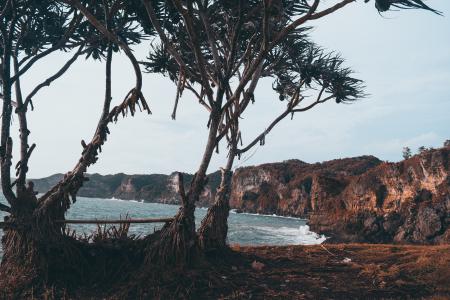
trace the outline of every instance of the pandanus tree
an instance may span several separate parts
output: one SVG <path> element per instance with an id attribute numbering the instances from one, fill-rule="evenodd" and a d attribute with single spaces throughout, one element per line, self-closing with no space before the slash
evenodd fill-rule
<path id="1" fill-rule="evenodd" d="M 67 257 L 60 260 L 56 258 L 66 255 L 74 248 L 73 243 L 64 233 L 64 224 L 54 222 L 64 219 L 65 212 L 76 199 L 76 195 L 85 180 L 85 173 L 88 167 L 97 161 L 98 155 L 110 132 L 108 126 L 129 112 L 133 115 L 138 107 L 150 114 L 150 110 L 141 92 L 142 80 L 139 65 L 129 46 L 140 42 L 144 35 L 142 27 L 136 26 L 136 4 L 128 1 L 103 1 L 99 3 L 86 0 L 89 10 L 83 5 L 83 10 L 62 2 L 54 1 L 24 1 L 8 0 L 1 2 L 0 32 L 1 36 L 1 65 L 2 111 L 1 146 L 0 150 L 2 191 L 8 203 L 0 206 L 1 210 L 10 213 L 5 219 L 9 225 L 2 240 L 4 251 L 1 268 L 1 279 L 7 281 L 9 276 L 17 278 L 22 273 L 25 277 L 46 279 L 50 268 L 63 262 Z M 102 112 L 92 138 L 89 142 L 82 141 L 82 150 L 80 158 L 71 171 L 67 172 L 62 180 L 45 194 L 38 198 L 31 182 L 26 183 L 26 178 L 30 156 L 36 145 L 29 145 L 30 130 L 27 125 L 27 114 L 33 107 L 32 99 L 40 90 L 62 76 L 80 56 L 105 60 L 105 95 Z M 136 83 L 121 103 L 112 108 L 111 81 L 111 65 L 113 53 L 123 50 L 129 59 L 136 78 Z M 28 83 L 20 81 L 35 63 L 53 53 L 69 50 L 74 53 L 58 71 L 46 78 L 27 95 L 23 95 L 22 86 Z M 16 167 L 16 179 L 11 183 L 12 154 L 13 150 L 11 123 L 13 111 L 17 116 L 19 125 L 20 157 Z M 94 27 L 89 20 L 95 17 L 105 22 Z M 57 249 L 57 255 L 51 255 L 51 249 Z M 81 263 L 75 259 L 74 265 Z"/>
<path id="2" fill-rule="evenodd" d="M 231 171 L 234 160 L 256 145 L 264 145 L 266 136 L 277 123 L 289 116 L 312 109 L 317 105 L 333 100 L 337 103 L 352 102 L 364 96 L 362 82 L 352 77 L 352 71 L 344 66 L 341 56 L 331 53 L 327 53 L 308 38 L 309 24 L 341 9 L 355 1 L 347 0 L 327 2 L 318 0 L 255 0 L 247 1 L 237 0 L 229 1 L 175 0 L 161 1 L 143 0 L 150 21 L 159 37 L 152 45 L 146 66 L 147 71 L 166 75 L 177 85 L 172 118 L 175 119 L 179 100 L 184 91 L 192 93 L 207 112 L 208 137 L 201 162 L 186 193 L 181 175 L 179 188 L 182 201 L 182 206 L 173 223 L 166 225 L 159 233 L 159 238 L 149 251 L 149 256 L 170 260 L 187 261 L 198 248 L 208 249 L 225 247 L 226 241 Z M 273 88 L 287 108 L 269 124 L 266 130 L 244 146 L 239 120 L 251 103 L 256 103 L 255 90 L 262 78 L 273 78 Z M 228 157 L 216 195 L 215 203 L 209 210 L 197 233 L 194 218 L 195 204 L 207 179 L 206 172 L 213 153 L 223 139 L 227 146 Z M 380 13 L 391 8 L 420 8 L 439 13 L 418 0 L 375 0 L 375 6 Z"/>

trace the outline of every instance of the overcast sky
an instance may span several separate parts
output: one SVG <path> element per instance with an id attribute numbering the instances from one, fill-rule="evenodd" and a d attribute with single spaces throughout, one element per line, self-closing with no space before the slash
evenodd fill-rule
<path id="1" fill-rule="evenodd" d="M 360 155 L 371 154 L 383 160 L 396 161 L 400 159 L 403 146 L 409 146 L 414 152 L 420 146 L 439 147 L 450 135 L 450 17 L 440 17 L 424 11 L 390 12 L 381 17 L 373 7 L 373 3 L 365 4 L 360 0 L 330 17 L 308 24 L 316 26 L 312 35 L 315 41 L 326 48 L 341 53 L 347 65 L 357 71 L 356 76 L 365 81 L 369 97 L 350 106 L 331 102 L 304 113 L 295 115 L 294 120 L 285 120 L 266 137 L 266 144 L 237 162 L 237 166 L 279 161 L 293 158 L 313 162 Z M 111 174 L 121 172 L 130 174 L 169 173 L 176 171 L 194 172 L 200 161 L 207 134 L 207 114 L 187 92 L 181 100 L 176 122 L 170 118 L 175 92 L 173 84 L 166 78 L 144 74 L 144 91 L 154 115 L 141 114 L 121 120 L 116 124 L 110 126 L 111 134 L 96 165 L 89 169 L 89 173 Z M 104 84 L 104 64 L 82 59 L 76 63 L 68 73 L 33 99 L 35 110 L 29 113 L 30 141 L 38 144 L 31 158 L 29 177 L 33 178 L 47 176 L 57 172 L 65 173 L 72 168 L 78 159 L 82 148 L 79 140 L 91 140 L 102 107 Z M 270 81 L 263 81 L 256 92 L 256 104 L 249 108 L 243 119 L 243 139 L 248 142 L 261 132 L 285 106 L 272 91 Z M 113 102 L 118 104 L 132 86 L 134 78 L 127 60 L 122 55 L 115 55 L 113 65 Z M 67 58 L 57 54 L 34 66 L 33 70 L 22 82 L 23 89 L 28 92 L 46 75 L 51 75 Z M 450 1 L 427 1 L 432 6 L 450 16 Z M 209 171 L 213 171 L 225 163 L 225 150 L 213 158 Z M 144 59 L 148 48 L 144 45 L 135 49 L 137 56 Z M 18 123 L 16 115 L 12 123 L 16 132 Z M 16 156 L 18 143 L 15 139 Z"/>

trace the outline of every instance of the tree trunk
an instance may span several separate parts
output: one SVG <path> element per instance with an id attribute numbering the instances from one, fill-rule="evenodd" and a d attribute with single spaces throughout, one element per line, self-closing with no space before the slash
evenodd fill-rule
<path id="1" fill-rule="evenodd" d="M 227 163 L 225 167 L 222 171 L 221 182 L 215 196 L 215 202 L 208 210 L 206 215 L 202 222 L 198 232 L 199 245 L 203 251 L 225 249 L 228 230 L 228 219 L 230 207 L 229 200 L 231 191 L 232 173 L 232 168 L 236 154 L 239 131 L 239 126 L 238 119 L 235 118 L 230 129 L 231 135 L 229 145 L 230 149 L 228 155 Z"/>
<path id="2" fill-rule="evenodd" d="M 31 188 L 18 191 L 16 202 L 12 207 L 11 214 L 5 218 L 5 222 L 12 223 L 11 227 L 4 228 L 4 235 L 2 239 L 3 255 L 0 271 L 0 277 L 1 285 L 9 296 L 15 294 L 19 297 L 23 297 L 20 293 L 28 290 L 32 286 L 42 286 L 47 283 L 53 266 L 61 265 L 61 261 L 57 258 L 65 251 L 59 251 L 60 240 L 62 242 L 62 231 L 60 226 L 57 228 L 51 228 L 58 225 L 52 225 L 45 222 L 36 215 L 38 207 L 37 199 L 35 193 Z M 58 248 L 57 255 L 49 257 L 50 248 Z M 47 221 L 53 218 L 46 216 Z M 60 233 L 55 236 L 55 232 Z"/>
<path id="3" fill-rule="evenodd" d="M 202 250 L 206 251 L 218 249 L 223 249 L 226 247 L 226 243 L 228 228 L 228 219 L 230 206 L 229 205 L 229 200 L 231 189 L 232 172 L 228 170 L 222 170 L 222 177 L 220 187 L 219 187 L 215 196 L 215 203 L 209 209 L 199 228 L 198 233 L 199 244 Z"/>
<path id="4" fill-rule="evenodd" d="M 149 245 L 147 248 L 146 262 L 150 264 L 155 263 L 160 264 L 175 263 L 179 265 L 189 264 L 198 252 L 198 245 L 197 236 L 195 228 L 195 204 L 199 199 L 204 187 L 206 183 L 206 172 L 215 148 L 216 137 L 220 121 L 220 114 L 216 111 L 211 112 L 211 123 L 210 121 L 208 140 L 200 166 L 191 183 L 189 191 L 185 195 L 182 176 L 179 177 L 179 190 L 182 200 L 182 205 L 173 222 L 167 224 L 158 232 L 151 237 Z"/>

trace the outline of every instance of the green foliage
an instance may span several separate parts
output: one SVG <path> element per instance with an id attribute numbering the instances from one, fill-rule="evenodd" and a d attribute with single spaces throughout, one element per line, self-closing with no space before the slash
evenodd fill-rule
<path id="1" fill-rule="evenodd" d="M 424 153 L 427 149 L 426 147 L 422 146 L 421 145 L 418 149 L 418 153 L 420 154 Z"/>
<path id="2" fill-rule="evenodd" d="M 132 0 L 128 1 L 124 0 L 115 1 L 111 0 L 105 1 L 80 1 L 96 19 L 103 23 L 108 29 L 116 34 L 119 39 L 128 45 L 135 45 L 140 43 L 153 33 L 150 25 L 143 17 L 142 13 L 144 10 L 140 0 Z M 77 28 L 75 38 L 77 41 L 86 43 L 86 58 L 91 57 L 96 60 L 105 58 L 108 46 L 110 42 L 88 21 L 83 21 Z M 118 45 L 113 44 L 113 51 L 116 52 L 120 51 Z"/>
<path id="3" fill-rule="evenodd" d="M 407 159 L 411 158 L 412 155 L 411 150 L 409 147 L 404 147 L 402 153 L 402 155 L 404 159 Z"/>
<path id="4" fill-rule="evenodd" d="M 294 31 L 277 47 L 272 50 L 266 62 L 264 70 L 264 75 L 276 78 L 272 88 L 280 95 L 280 100 L 291 97 L 305 84 L 305 89 L 318 88 L 324 87 L 327 93 L 333 95 L 337 103 L 354 101 L 360 98 L 364 97 L 362 81 L 352 77 L 352 70 L 343 66 L 344 61 L 339 54 L 327 53 L 308 39 L 307 33 L 309 28 Z"/>
<path id="5" fill-rule="evenodd" d="M 444 147 L 450 147 L 450 138 L 448 141 L 447 139 L 444 143 Z"/>
<path id="6" fill-rule="evenodd" d="M 280 100 L 290 97 L 302 88 L 309 89 L 315 89 L 324 86 L 325 92 L 334 95 L 337 103 L 353 101 L 364 96 L 362 82 L 352 77 L 352 70 L 343 66 L 344 61 L 338 54 L 327 53 L 308 39 L 309 28 L 300 28 L 292 32 L 270 51 L 264 65 L 262 76 L 273 78 L 273 88 L 279 95 Z M 217 44 L 222 60 L 223 70 L 230 57 L 244 57 L 246 52 L 250 51 L 254 58 L 260 49 L 264 37 L 262 31 L 264 12 L 263 1 L 208 1 L 208 19 L 212 33 L 217 40 Z M 189 37 L 186 32 L 182 17 L 172 5 L 170 1 L 153 1 L 160 22 L 173 47 L 187 64 L 189 82 L 201 84 L 200 70 L 195 58 L 194 51 Z M 269 26 L 274 34 L 281 31 L 294 20 L 303 15 L 310 9 L 309 1 L 285 1 L 273 1 L 270 9 Z M 160 41 L 156 41 L 152 44 L 148 59 L 144 64 L 148 72 L 160 73 L 169 77 L 172 81 L 177 82 L 181 68 Z M 213 67 L 215 63 L 211 46 L 208 42 L 206 31 L 202 27 L 200 14 L 195 14 L 193 20 L 197 28 L 198 40 L 205 62 L 206 67 L 210 73 L 214 73 Z M 236 49 L 230 49 L 230 39 L 237 24 L 242 24 L 237 41 Z M 238 64 L 243 63 L 236 60 L 232 66 L 233 72 L 229 72 L 230 78 L 238 76 L 238 72 L 243 70 Z M 243 61 L 244 66 L 248 66 L 252 61 Z M 207 9 L 199 7 L 199 11 Z"/>
<path id="7" fill-rule="evenodd" d="M 8 5 L 7 1 L 3 0 L 0 5 L 1 8 L 5 8 L 3 17 L 0 21 L 0 26 L 2 35 L 0 51 L 2 55 L 6 38 L 10 36 L 11 42 L 17 52 L 26 55 L 34 55 L 46 48 L 54 45 L 58 43 L 64 35 L 68 27 L 68 21 L 74 11 L 54 1 L 48 0 L 34 0 L 14 1 Z M 8 35 L 11 28 L 13 33 Z"/>
<path id="8" fill-rule="evenodd" d="M 441 15 L 443 14 L 441 12 L 431 8 L 424 3 L 423 1 L 419 0 L 375 0 L 375 5 L 376 9 L 380 12 L 384 12 L 392 9 L 392 7 L 402 9 L 421 9 L 428 10 L 432 12 Z M 370 1 L 371 0 L 365 0 L 366 3 Z"/>

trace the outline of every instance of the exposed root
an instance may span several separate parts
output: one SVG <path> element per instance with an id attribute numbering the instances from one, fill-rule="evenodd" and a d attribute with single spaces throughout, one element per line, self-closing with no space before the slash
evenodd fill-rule
<path id="1" fill-rule="evenodd" d="M 180 208 L 180 210 L 171 223 L 167 223 L 161 230 L 148 237 L 149 242 L 146 251 L 146 263 L 164 265 L 173 263 L 182 266 L 190 263 L 197 252 L 198 253 L 197 239 L 195 235 L 195 225 L 194 221 L 193 210 L 189 211 L 184 208 Z"/>

